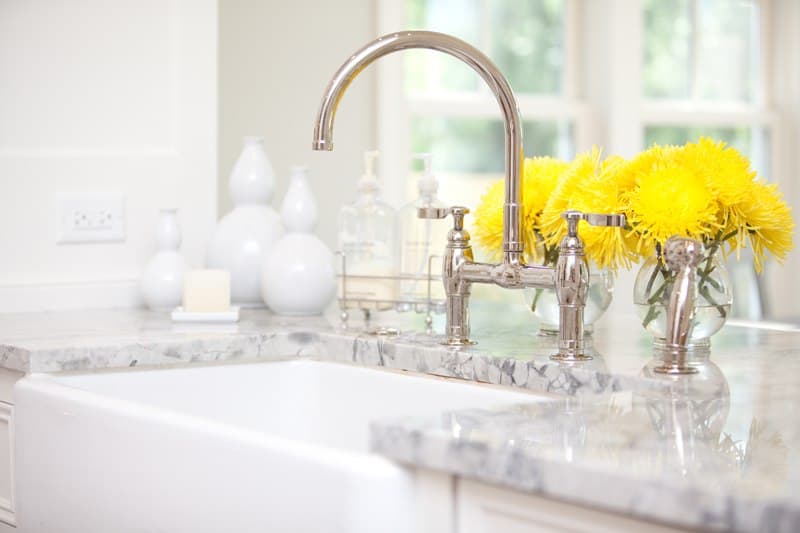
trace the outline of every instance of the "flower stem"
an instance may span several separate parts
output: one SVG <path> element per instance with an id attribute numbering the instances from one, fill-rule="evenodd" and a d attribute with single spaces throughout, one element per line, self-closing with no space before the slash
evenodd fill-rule
<path id="1" fill-rule="evenodd" d="M 531 311 L 535 313 L 538 301 L 538 300 L 543 292 L 543 289 L 539 288 L 536 288 L 533 300 L 531 304 Z"/>

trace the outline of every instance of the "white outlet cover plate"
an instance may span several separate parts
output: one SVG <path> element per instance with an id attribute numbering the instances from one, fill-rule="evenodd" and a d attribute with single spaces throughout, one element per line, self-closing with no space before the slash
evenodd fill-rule
<path id="1" fill-rule="evenodd" d="M 121 242 L 125 240 L 125 220 L 124 197 L 123 193 L 99 192 L 72 192 L 68 193 L 58 193 L 56 197 L 56 205 L 58 216 L 57 243 Z"/>

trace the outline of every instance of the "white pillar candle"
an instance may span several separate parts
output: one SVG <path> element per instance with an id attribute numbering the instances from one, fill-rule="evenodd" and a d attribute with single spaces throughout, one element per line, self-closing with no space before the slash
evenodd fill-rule
<path id="1" fill-rule="evenodd" d="M 183 308 L 184 312 L 224 312 L 230 310 L 230 275 L 228 271 L 222 270 L 196 270 L 187 272 L 184 277 Z"/>

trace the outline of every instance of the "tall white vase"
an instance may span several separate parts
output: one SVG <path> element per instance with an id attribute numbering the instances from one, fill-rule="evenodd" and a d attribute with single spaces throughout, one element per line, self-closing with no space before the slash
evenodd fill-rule
<path id="1" fill-rule="evenodd" d="M 264 259 L 274 243 L 283 233 L 280 217 L 269 204 L 274 188 L 274 173 L 263 146 L 263 139 L 259 137 L 245 137 L 242 151 L 234 166 L 229 179 L 229 189 L 235 208 L 220 220 L 209 244 L 207 255 L 207 267 L 228 270 L 231 276 L 231 299 L 233 304 L 242 307 L 257 307 L 262 305 L 260 272 Z"/>
<path id="2" fill-rule="evenodd" d="M 333 253 L 312 231 L 316 223 L 317 209 L 305 168 L 294 167 L 289 188 L 281 207 L 281 218 L 288 233 L 273 245 L 263 264 L 261 289 L 264 301 L 275 313 L 287 315 L 311 315 L 320 314 L 335 296 L 336 284 Z"/>
<path id="3" fill-rule="evenodd" d="M 156 236 L 157 252 L 148 262 L 142 275 L 141 288 L 144 301 L 149 308 L 155 310 L 170 310 L 179 305 L 182 299 L 183 283 L 184 274 L 186 270 L 185 260 L 178 251 L 182 241 L 181 232 L 177 215 L 177 209 L 161 209 L 156 228 Z"/>

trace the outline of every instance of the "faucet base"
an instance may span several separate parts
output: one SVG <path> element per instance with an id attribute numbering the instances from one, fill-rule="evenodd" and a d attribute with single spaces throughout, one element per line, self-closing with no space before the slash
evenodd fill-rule
<path id="1" fill-rule="evenodd" d="M 588 361 L 593 359 L 593 356 L 582 354 L 562 354 L 554 354 L 550 356 L 550 359 L 555 361 L 562 362 L 583 362 Z"/>
<path id="2" fill-rule="evenodd" d="M 698 373 L 698 369 L 690 366 L 670 365 L 664 365 L 653 368 L 653 371 L 660 374 L 673 375 L 685 375 Z"/>
<path id="3" fill-rule="evenodd" d="M 463 339 L 451 338 L 453 339 L 448 339 L 441 342 L 440 344 L 446 346 L 469 346 L 477 344 L 477 342 L 469 339 Z"/>
<path id="4" fill-rule="evenodd" d="M 657 339 L 655 343 L 655 349 L 654 354 L 657 359 L 660 359 L 659 364 L 652 369 L 656 373 L 670 375 L 681 375 L 694 374 L 699 371 L 697 365 L 707 362 L 710 351 L 710 344 L 707 339 L 700 340 L 696 345 L 685 346 L 676 344 L 669 343 L 661 339 Z"/>

